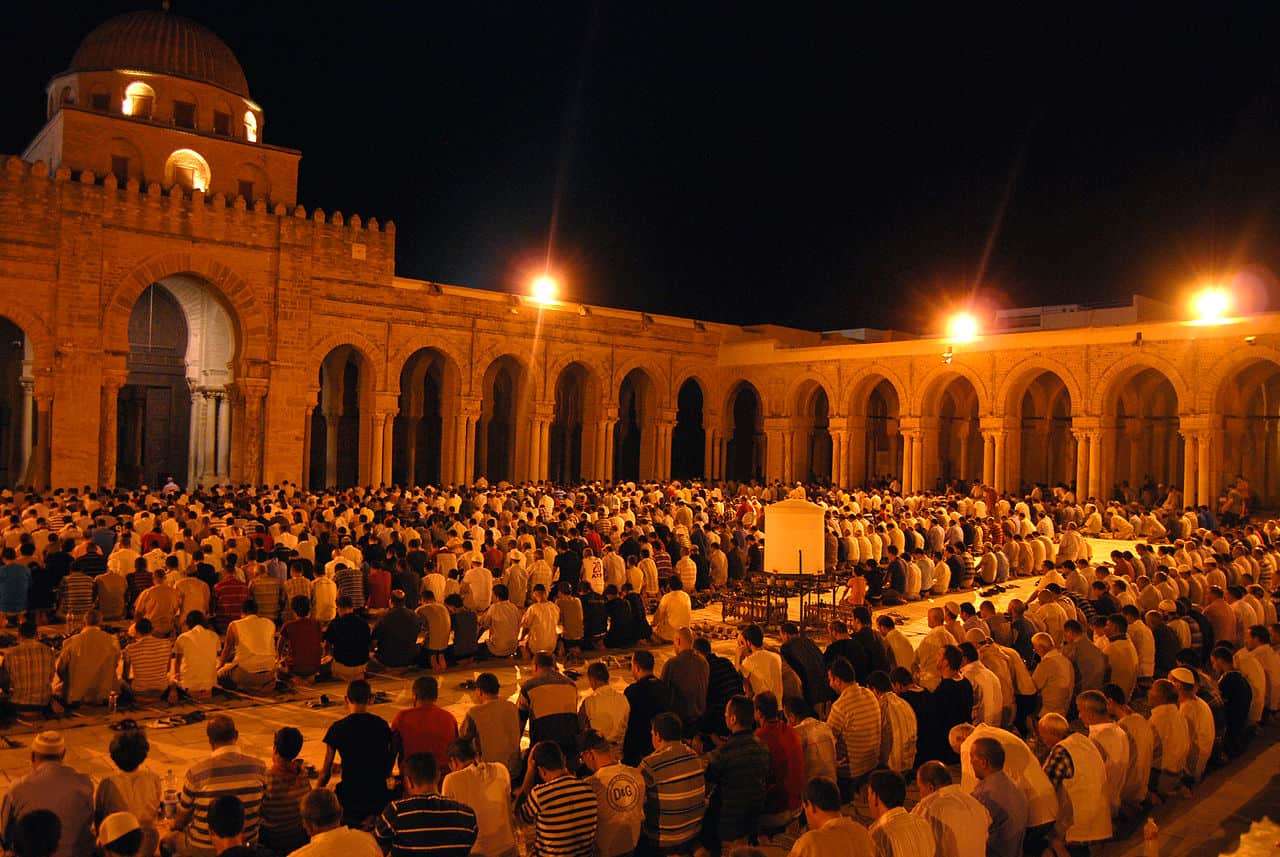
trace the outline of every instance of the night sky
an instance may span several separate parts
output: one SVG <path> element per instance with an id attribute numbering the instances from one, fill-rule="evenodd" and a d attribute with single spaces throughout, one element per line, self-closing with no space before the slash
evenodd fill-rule
<path id="1" fill-rule="evenodd" d="M 521 290 L 548 255 L 570 299 L 734 323 L 772 322 L 816 329 L 873 326 L 928 330 L 952 301 L 1017 306 L 1126 301 L 1133 292 L 1173 300 L 1199 280 L 1246 268 L 1264 282 L 1280 267 L 1280 61 L 1268 4 L 1071 8 L 992 11 L 990 18 L 946 18 L 921 5 L 902 18 L 870 17 L 867 4 L 452 2 L 335 4 L 175 0 L 174 9 L 217 31 L 238 56 L 266 117 L 265 142 L 302 149 L 301 203 L 397 221 L 398 274 L 497 290 Z M 10 3 L 0 53 L 8 114 L 0 126 L 0 152 L 19 153 L 44 122 L 44 84 L 67 65 L 82 36 L 110 15 L 154 3 Z"/>

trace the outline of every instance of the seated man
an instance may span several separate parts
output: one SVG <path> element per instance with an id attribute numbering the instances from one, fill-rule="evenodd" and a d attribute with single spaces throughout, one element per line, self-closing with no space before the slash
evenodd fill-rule
<path id="1" fill-rule="evenodd" d="M 199 611 L 190 611 L 186 617 L 185 624 L 188 630 L 179 635 L 174 647 L 174 673 L 180 693 L 199 701 L 207 701 L 211 696 L 211 690 L 216 681 L 220 643 L 219 635 L 209 627 L 205 615 Z"/>
<path id="2" fill-rule="evenodd" d="M 405 592 L 396 589 L 390 593 L 390 607 L 378 620 L 370 634 L 375 647 L 375 657 L 382 666 L 393 668 L 409 667 L 415 663 L 419 655 L 418 639 L 420 628 L 417 616 L 405 607 Z"/>
<path id="3" fill-rule="evenodd" d="M 368 662 L 371 636 L 367 622 L 354 614 L 353 600 L 348 595 L 340 595 L 336 603 L 338 615 L 325 629 L 324 638 L 332 657 L 327 661 L 333 679 L 348 682 L 364 678 Z"/>
<path id="4" fill-rule="evenodd" d="M 156 697 L 163 695 L 167 696 L 170 688 L 169 668 L 174 642 L 163 637 L 146 617 L 137 618 L 134 627 L 135 641 L 126 646 L 122 655 L 121 686 L 122 697 L 127 700 L 140 695 Z"/>
<path id="5" fill-rule="evenodd" d="M 51 702 L 55 657 L 51 649 L 38 641 L 38 628 L 34 622 L 28 621 L 19 625 L 19 641 L 17 646 L 5 652 L 3 664 L 0 668 L 0 686 L 8 695 L 7 703 L 19 711 L 47 711 Z"/>
<path id="6" fill-rule="evenodd" d="M 311 615 L 311 600 L 303 594 L 291 598 L 290 611 L 294 617 L 281 628 L 278 647 L 282 677 L 294 676 L 312 680 L 320 669 L 322 653 L 322 631 L 320 625 Z"/>
<path id="7" fill-rule="evenodd" d="M 218 678 L 220 684 L 226 687 L 252 693 L 263 693 L 274 689 L 276 660 L 275 625 L 269 620 L 257 615 L 257 603 L 252 599 L 247 599 L 243 602 L 242 617 L 229 622 L 223 650 L 219 663 Z"/>
<path id="8" fill-rule="evenodd" d="M 158 637 L 167 637 L 171 634 L 179 607 L 180 597 L 175 588 L 166 581 L 166 571 L 162 568 L 152 573 L 153 585 L 143 590 L 137 597 L 134 607 L 135 618 L 147 618 L 152 625 Z"/>
<path id="9" fill-rule="evenodd" d="M 73 706 L 85 703 L 96 704 L 105 702 L 110 694 L 118 691 L 117 665 L 121 654 L 116 636 L 107 633 L 100 628 L 101 614 L 93 609 L 85 614 L 85 626 L 81 631 L 64 641 L 55 666 L 54 694 L 67 704 Z"/>

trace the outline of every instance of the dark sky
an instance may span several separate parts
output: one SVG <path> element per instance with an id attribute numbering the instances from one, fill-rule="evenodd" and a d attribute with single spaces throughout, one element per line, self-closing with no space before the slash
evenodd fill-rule
<path id="1" fill-rule="evenodd" d="M 865 326 L 930 327 L 942 304 L 977 293 L 983 301 L 1012 305 L 1125 301 L 1134 292 L 1173 299 L 1196 280 L 1249 266 L 1264 272 L 1280 269 L 1280 59 L 1268 4 L 1222 3 L 991 11 L 989 18 L 947 17 L 920 4 L 898 19 L 867 11 L 872 4 L 660 2 L 427 2 L 339 4 L 176 0 L 174 9 L 211 27 L 235 50 L 266 116 L 265 141 L 302 150 L 301 203 L 396 221 L 400 275 L 513 291 L 541 267 L 552 231 L 552 264 L 572 299 L 736 323 L 773 322 L 817 329 Z M 19 153 L 43 122 L 45 82 L 66 66 L 81 37 L 112 14 L 154 3 L 10 4 L 0 50 L 9 113 L 0 125 L 0 151 Z"/>

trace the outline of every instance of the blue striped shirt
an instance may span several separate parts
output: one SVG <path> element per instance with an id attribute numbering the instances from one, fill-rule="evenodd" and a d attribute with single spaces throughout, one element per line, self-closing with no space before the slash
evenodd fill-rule
<path id="1" fill-rule="evenodd" d="M 470 807 L 436 794 L 415 795 L 395 801 L 388 805 L 375 824 L 375 836 L 380 847 L 391 857 L 425 854 L 435 857 L 467 857 L 476 840 L 478 831 L 476 814 Z"/>
<path id="2" fill-rule="evenodd" d="M 188 842 L 197 848 L 212 850 L 208 821 L 208 812 L 212 802 L 225 795 L 234 795 L 242 801 L 245 809 L 245 842 L 256 843 L 260 810 L 266 786 L 267 769 L 260 759 L 245 755 L 234 745 L 216 748 L 209 758 L 199 761 L 188 769 L 180 800 L 182 810 L 193 812 L 192 820 L 186 830 Z"/>
<path id="3" fill-rule="evenodd" d="M 533 788 L 529 798 L 520 807 L 520 815 L 524 822 L 535 824 L 535 839 L 530 857 L 589 857 L 593 854 L 598 824 L 598 803 L 595 793 L 588 783 L 569 775 Z"/>

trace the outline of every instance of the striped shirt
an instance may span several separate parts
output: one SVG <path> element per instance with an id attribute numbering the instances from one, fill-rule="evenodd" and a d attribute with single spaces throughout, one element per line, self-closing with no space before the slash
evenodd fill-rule
<path id="1" fill-rule="evenodd" d="M 95 585 L 94 579 L 80 572 L 74 571 L 62 579 L 62 610 L 65 615 L 82 614 L 93 606 Z"/>
<path id="2" fill-rule="evenodd" d="M 375 836 L 382 849 L 391 857 L 406 857 L 411 854 L 429 854 L 441 857 L 467 857 L 477 837 L 477 820 L 475 812 L 464 804 L 443 797 L 437 794 L 422 794 L 400 799 L 389 804 L 379 817 L 375 825 Z"/>
<path id="3" fill-rule="evenodd" d="M 852 779 L 865 775 L 877 767 L 881 746 L 881 713 L 877 700 L 870 690 L 856 685 L 850 685 L 845 688 L 830 710 L 827 722 L 836 738 L 837 774 L 842 779 Z"/>
<path id="4" fill-rule="evenodd" d="M 251 595 L 258 605 L 258 615 L 273 621 L 280 615 L 282 588 L 280 581 L 268 575 L 258 575 L 247 585 Z"/>
<path id="5" fill-rule="evenodd" d="M 264 796 L 260 814 L 260 843 L 281 853 L 288 853 L 305 845 L 308 838 L 302 824 L 300 801 L 311 789 L 311 782 L 302 769 L 300 761 L 295 760 L 282 766 L 278 763 L 268 771 Z"/>
<path id="6" fill-rule="evenodd" d="M 641 760 L 639 769 L 645 783 L 645 806 L 642 833 L 645 838 L 662 848 L 673 848 L 692 841 L 700 831 L 705 809 L 705 781 L 702 764 L 698 756 L 682 743 L 670 743 Z"/>
<path id="7" fill-rule="evenodd" d="M 162 692 L 168 687 L 169 664 L 173 646 L 173 640 L 148 635 L 140 638 L 126 647 L 123 653 L 124 662 L 123 676 L 130 681 L 133 692 Z"/>
<path id="8" fill-rule="evenodd" d="M 229 623 L 242 617 L 243 613 L 243 604 L 248 597 L 249 591 L 246 584 L 234 577 L 225 577 L 213 587 L 213 593 L 216 604 L 216 619 L 219 626 L 224 629 Z"/>
<path id="9" fill-rule="evenodd" d="M 359 610 L 365 606 L 365 598 L 363 577 L 359 569 L 348 568 L 335 571 L 334 577 L 340 595 L 345 595 L 351 598 L 353 609 Z"/>
<path id="10" fill-rule="evenodd" d="M 188 843 L 195 848 L 212 853 L 213 848 L 208 825 L 208 809 L 216 799 L 225 795 L 233 795 L 241 799 L 245 809 L 245 842 L 256 843 L 258 831 L 260 810 L 266 786 L 267 772 L 265 764 L 261 760 L 245 755 L 235 745 L 216 748 L 211 756 L 196 763 L 188 769 L 180 798 L 181 810 L 192 813 L 191 821 L 186 830 Z"/>
<path id="11" fill-rule="evenodd" d="M 535 839 L 529 857 L 591 857 L 594 849 L 598 822 L 598 803 L 593 789 L 585 782 L 568 774 L 557 779 L 534 788 L 528 799 L 520 805 L 519 812 L 524 822 L 535 824 Z"/>

